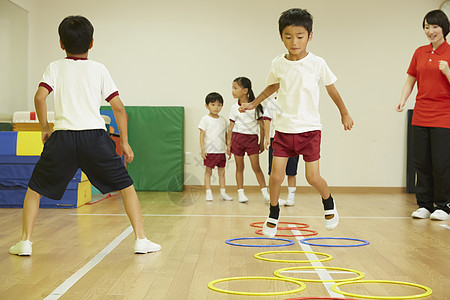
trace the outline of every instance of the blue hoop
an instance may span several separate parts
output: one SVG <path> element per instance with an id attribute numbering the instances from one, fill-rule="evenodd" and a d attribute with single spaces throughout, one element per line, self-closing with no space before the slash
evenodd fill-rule
<path id="1" fill-rule="evenodd" d="M 227 244 L 235 246 L 250 247 L 274 247 L 289 246 L 294 244 L 294 241 L 287 239 L 277 238 L 257 237 L 246 237 L 242 238 L 237 238 L 229 239 L 225 241 Z M 257 245 L 239 244 L 231 242 L 236 240 L 273 240 L 289 242 L 287 244 L 269 245 Z"/>
<path id="2" fill-rule="evenodd" d="M 357 247 L 367 245 L 369 244 L 369 242 L 365 240 L 353 238 L 332 237 L 317 237 L 315 238 L 307 238 L 300 240 L 301 243 L 314 246 L 334 247 Z M 306 242 L 309 240 L 323 240 L 325 239 L 345 240 L 348 240 L 362 242 L 362 244 L 348 245 L 335 245 L 321 244 L 317 244 Z"/>

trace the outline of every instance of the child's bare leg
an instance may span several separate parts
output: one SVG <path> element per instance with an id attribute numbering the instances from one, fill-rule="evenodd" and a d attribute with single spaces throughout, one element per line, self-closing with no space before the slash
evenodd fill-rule
<path id="1" fill-rule="evenodd" d="M 271 206 L 277 206 L 281 188 L 281 185 L 284 180 L 285 174 L 286 165 L 289 157 L 278 157 L 274 156 L 273 158 L 271 176 L 270 174 L 269 182 L 270 198 L 270 202 Z"/>
<path id="2" fill-rule="evenodd" d="M 224 189 L 225 187 L 225 168 L 218 168 L 219 181 L 219 185 L 221 189 Z"/>
<path id="3" fill-rule="evenodd" d="M 141 208 L 137 194 L 133 185 L 132 185 L 120 191 L 119 191 L 122 197 L 124 205 L 125 210 L 133 228 L 135 235 L 135 237 L 141 239 L 145 238 L 145 234 L 142 213 Z"/>
<path id="4" fill-rule="evenodd" d="M 25 241 L 26 240 L 32 241 L 32 234 L 36 218 L 37 218 L 39 207 L 41 195 L 38 193 L 28 188 L 24 201 L 23 209 L 22 230 L 22 235 L 21 240 Z"/>
<path id="5" fill-rule="evenodd" d="M 243 176 L 244 168 L 244 156 L 239 156 L 235 155 L 236 169 L 236 176 L 237 188 L 239 189 L 243 189 L 243 184 L 244 180 Z"/>
<path id="6" fill-rule="evenodd" d="M 206 190 L 210 190 L 211 188 L 211 183 L 212 169 L 209 167 L 205 167 L 205 171 L 204 180 L 205 188 Z"/>
<path id="7" fill-rule="evenodd" d="M 292 187 L 295 188 L 296 186 L 296 176 L 294 175 L 289 175 L 288 178 L 288 187 Z"/>
<path id="8" fill-rule="evenodd" d="M 336 227 L 339 222 L 339 217 L 335 205 L 334 201 L 330 194 L 328 186 L 325 180 L 320 176 L 319 165 L 319 160 L 312 162 L 305 162 L 305 168 L 306 178 L 309 184 L 311 184 L 321 195 L 325 213 L 325 227 L 328 229 L 332 229 Z"/>
<path id="9" fill-rule="evenodd" d="M 310 185 L 314 187 L 320 194 L 323 199 L 328 199 L 330 195 L 329 189 L 327 184 L 325 180 L 320 176 L 319 164 L 319 160 L 317 160 L 313 162 L 305 162 L 305 175 L 306 179 Z"/>
<path id="10" fill-rule="evenodd" d="M 259 160 L 259 154 L 255 154 L 249 156 L 252 168 L 256 176 L 258 182 L 261 188 L 262 188 L 266 187 L 265 178 L 263 173 L 260 167 Z"/>

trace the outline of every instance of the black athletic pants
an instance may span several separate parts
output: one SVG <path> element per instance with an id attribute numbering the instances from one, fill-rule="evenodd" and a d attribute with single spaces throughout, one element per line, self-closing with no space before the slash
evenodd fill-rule
<path id="1" fill-rule="evenodd" d="M 450 213 L 450 129 L 444 128 L 430 127 L 412 126 L 412 133 L 414 160 L 417 177 L 415 191 L 418 206 L 425 208 L 432 212 L 436 209 L 444 210 L 445 212 Z"/>

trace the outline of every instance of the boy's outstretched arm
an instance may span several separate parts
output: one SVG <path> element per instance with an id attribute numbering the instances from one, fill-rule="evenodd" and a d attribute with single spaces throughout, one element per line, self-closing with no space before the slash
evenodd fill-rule
<path id="1" fill-rule="evenodd" d="M 270 144 L 270 126 L 271 120 L 267 119 L 265 119 L 264 122 L 264 128 L 265 140 L 264 145 L 266 150 L 269 150 Z"/>
<path id="2" fill-rule="evenodd" d="M 243 103 L 239 108 L 239 112 L 243 113 L 247 110 L 251 110 L 255 108 L 263 101 L 279 89 L 279 83 L 278 83 L 267 86 L 259 96 L 253 101 L 249 103 Z"/>
<path id="3" fill-rule="evenodd" d="M 341 116 L 341 121 L 344 126 L 344 130 L 351 130 L 354 124 L 353 120 L 349 114 L 349 113 L 341 97 L 334 84 L 333 84 L 326 86 L 326 89 L 328 94 L 339 109 Z"/>
<path id="4" fill-rule="evenodd" d="M 120 136 L 121 147 L 128 163 L 132 162 L 134 158 L 134 154 L 132 149 L 128 142 L 127 121 L 127 117 L 125 108 L 119 96 L 115 96 L 114 98 L 110 100 L 110 104 L 114 114 L 117 124 Z"/>
<path id="5" fill-rule="evenodd" d="M 41 129 L 42 135 L 42 142 L 45 143 L 50 137 L 52 133 L 52 131 L 50 128 L 47 117 L 47 110 L 46 101 L 48 94 L 49 96 L 49 92 L 45 87 L 39 86 L 34 98 L 35 109 L 37 114 Z"/>

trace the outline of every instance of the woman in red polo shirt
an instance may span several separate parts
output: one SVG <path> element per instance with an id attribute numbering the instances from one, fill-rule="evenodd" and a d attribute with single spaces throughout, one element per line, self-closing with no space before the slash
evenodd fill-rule
<path id="1" fill-rule="evenodd" d="M 429 218 L 436 220 L 448 220 L 450 211 L 450 82 L 450 71 L 449 67 L 450 57 L 450 46 L 445 39 L 449 31 L 449 20 L 445 13 L 439 9 L 430 12 L 424 17 L 422 25 L 430 44 L 418 48 L 414 54 L 407 72 L 408 76 L 401 94 L 400 100 L 396 107 L 397 112 L 403 111 L 405 103 L 410 95 L 417 81 L 417 93 L 412 122 L 413 149 L 417 180 L 415 192 L 419 208 L 412 213 L 411 217 L 420 219 Z"/>

